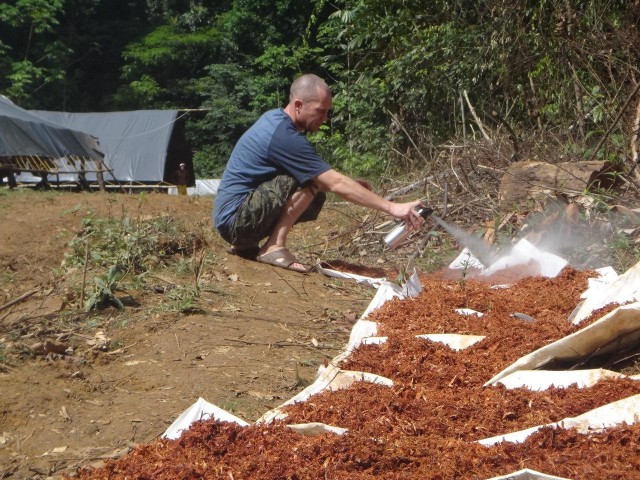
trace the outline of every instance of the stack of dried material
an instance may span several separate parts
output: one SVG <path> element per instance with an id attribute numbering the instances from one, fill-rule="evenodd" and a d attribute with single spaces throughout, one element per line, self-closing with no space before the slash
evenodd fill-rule
<path id="1" fill-rule="evenodd" d="M 323 434 L 311 438 L 289 430 L 282 422 L 244 427 L 210 421 L 197 423 L 177 441 L 161 440 L 138 448 L 122 460 L 110 461 L 103 468 L 78 472 L 78 479 L 153 479 L 306 478 L 366 479 L 385 478 L 482 479 L 507 474 L 525 467 L 571 479 L 612 478 L 636 478 L 640 467 L 640 425 L 622 426 L 589 435 L 544 427 L 520 444 L 502 443 L 486 448 L 477 440 L 574 416 L 602 405 L 640 393 L 640 382 L 624 378 L 603 380 L 589 388 L 552 388 L 541 392 L 482 386 L 488 379 L 521 356 L 577 330 L 566 319 L 586 287 L 589 273 L 566 269 L 556 278 L 526 278 L 505 289 L 472 280 L 445 281 L 432 277 L 423 278 L 423 291 L 416 299 L 386 302 L 373 316 L 388 341 L 380 345 L 362 345 L 341 364 L 342 368 L 376 373 L 394 380 L 393 388 L 358 381 L 348 389 L 322 392 L 305 402 L 287 407 L 287 423 L 320 422 L 350 429 L 346 435 Z M 485 339 L 462 351 L 455 351 L 442 344 L 415 337 L 427 333 L 446 333 L 484 335 Z M 482 316 L 455 313 L 462 308 L 478 311 Z M 533 321 L 523 321 L 515 312 L 525 313 Z"/>

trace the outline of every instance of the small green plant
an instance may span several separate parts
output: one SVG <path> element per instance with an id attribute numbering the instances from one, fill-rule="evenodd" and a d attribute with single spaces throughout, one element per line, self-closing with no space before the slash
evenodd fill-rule
<path id="1" fill-rule="evenodd" d="M 76 213 L 79 211 L 82 205 L 81 203 L 77 203 L 74 207 L 63 211 L 61 215 L 66 215 Z"/>
<path id="2" fill-rule="evenodd" d="M 217 406 L 218 406 L 224 410 L 231 413 L 237 413 L 240 409 L 241 407 L 239 403 L 235 401 L 231 400 L 229 400 L 221 399 L 216 402 Z M 241 394 L 239 393 L 235 395 L 239 396 Z"/>
<path id="3" fill-rule="evenodd" d="M 467 278 L 469 274 L 469 269 L 471 268 L 472 264 L 468 258 L 461 262 L 460 275 L 458 281 L 461 291 L 466 291 Z"/>
<path id="4" fill-rule="evenodd" d="M 3 348 L 4 348 L 1 344 L 0 347 L 0 372 L 3 373 L 7 373 L 8 371 L 7 365 L 9 364 L 8 358 L 3 352 Z"/>
<path id="5" fill-rule="evenodd" d="M 3 284 L 12 282 L 15 278 L 15 273 L 8 269 L 0 273 L 0 284 Z"/>
<path id="6" fill-rule="evenodd" d="M 316 367 L 320 364 L 319 363 L 317 360 L 313 359 L 307 359 L 299 362 L 300 365 L 306 367 Z"/>
<path id="7" fill-rule="evenodd" d="M 92 292 L 89 296 L 85 303 L 85 310 L 90 311 L 96 309 L 102 309 L 110 306 L 114 306 L 120 309 L 124 308 L 123 303 L 117 298 L 115 294 L 117 286 L 117 282 L 121 279 L 124 273 L 118 265 L 113 265 L 105 275 L 94 277 L 94 287 Z"/>
<path id="8" fill-rule="evenodd" d="M 171 301 L 170 310 L 177 311 L 181 313 L 195 313 L 200 311 L 201 309 L 198 304 L 197 300 L 199 295 L 197 289 L 192 286 L 178 286 L 170 291 L 168 296 Z"/>
<path id="9" fill-rule="evenodd" d="M 171 270 L 178 274 L 184 275 L 193 273 L 193 262 L 190 258 L 184 257 L 179 257 L 171 266 Z"/>
<path id="10" fill-rule="evenodd" d="M 138 207 L 140 210 L 147 199 L 147 193 L 143 191 L 141 191 L 138 196 Z"/>

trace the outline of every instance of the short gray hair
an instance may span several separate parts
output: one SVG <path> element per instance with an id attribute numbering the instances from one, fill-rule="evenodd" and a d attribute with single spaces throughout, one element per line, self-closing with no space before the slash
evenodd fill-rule
<path id="1" fill-rule="evenodd" d="M 292 101 L 296 98 L 299 98 L 304 101 L 312 100 L 317 98 L 317 92 L 320 90 L 324 91 L 330 95 L 332 93 L 324 80 L 315 74 L 303 74 L 294 80 L 290 88 L 290 101 Z"/>

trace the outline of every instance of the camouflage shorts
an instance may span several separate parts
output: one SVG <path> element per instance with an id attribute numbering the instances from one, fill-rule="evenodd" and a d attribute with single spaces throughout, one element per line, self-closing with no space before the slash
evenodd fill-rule
<path id="1" fill-rule="evenodd" d="M 274 228 L 284 205 L 289 198 L 299 187 L 299 183 L 293 178 L 287 175 L 280 175 L 266 182 L 261 185 L 245 199 L 244 203 L 238 209 L 232 226 L 223 236 L 228 242 L 242 249 L 256 246 L 263 239 L 269 236 Z M 295 223 L 316 220 L 325 201 L 326 197 L 325 193 L 321 192 L 316 194 L 315 198 L 307 209 Z"/>

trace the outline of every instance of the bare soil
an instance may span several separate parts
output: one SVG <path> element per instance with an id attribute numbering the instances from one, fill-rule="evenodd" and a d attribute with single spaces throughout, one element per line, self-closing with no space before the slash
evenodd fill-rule
<path id="1" fill-rule="evenodd" d="M 0 195 L 0 478 L 21 479 L 58 478 L 80 466 L 123 455 L 136 445 L 149 442 L 161 435 L 173 420 L 200 397 L 251 422 L 296 393 L 313 380 L 319 364 L 335 356 L 345 344 L 352 324 L 371 300 L 372 289 L 317 274 L 302 275 L 228 255 L 222 242 L 211 230 L 211 198 L 184 198 L 155 193 L 134 195 L 19 191 Z M 78 298 L 83 275 L 88 286 L 95 272 L 71 271 L 62 267 L 69 241 L 78 236 L 85 218 L 147 218 L 156 214 L 178 219 L 205 239 L 205 246 L 190 257 L 177 255 L 172 264 L 201 262 L 197 308 L 182 312 L 168 294 L 170 287 L 195 285 L 195 275 L 169 266 L 149 272 L 143 285 L 118 292 L 126 307 L 83 313 Z M 289 238 L 294 252 L 307 262 L 339 257 L 339 252 L 327 249 L 327 238 L 341 237 L 354 213 L 344 214 L 342 208 L 325 208 L 318 222 L 298 226 Z"/>

